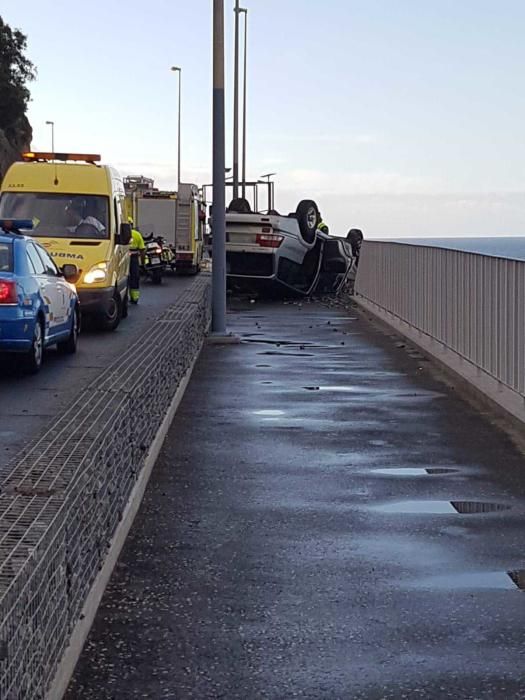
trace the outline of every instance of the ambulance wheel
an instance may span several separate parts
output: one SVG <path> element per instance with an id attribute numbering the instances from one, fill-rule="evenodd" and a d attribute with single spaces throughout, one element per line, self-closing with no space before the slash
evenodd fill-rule
<path id="1" fill-rule="evenodd" d="M 127 287 L 124 298 L 122 302 L 121 309 L 121 318 L 125 320 L 128 316 L 129 308 L 129 291 Z"/>
<path id="2" fill-rule="evenodd" d="M 115 330 L 119 324 L 122 316 L 122 300 L 116 287 L 110 300 L 108 301 L 106 309 L 99 318 L 99 326 L 102 330 L 109 331 Z"/>

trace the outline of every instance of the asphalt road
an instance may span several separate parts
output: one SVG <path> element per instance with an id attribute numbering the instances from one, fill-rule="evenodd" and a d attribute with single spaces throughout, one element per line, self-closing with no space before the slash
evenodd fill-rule
<path id="1" fill-rule="evenodd" d="M 25 376 L 17 371 L 16 356 L 4 356 L 0 365 L 0 469 L 15 456 L 18 450 L 27 440 L 43 431 L 52 418 L 68 406 L 80 389 L 84 387 L 123 352 L 135 338 L 143 333 L 149 325 L 175 299 L 177 294 L 192 283 L 193 277 L 165 276 L 162 286 L 154 286 L 147 282 L 142 283 L 142 297 L 139 306 L 130 306 L 128 319 L 122 321 L 117 330 L 109 334 L 85 327 L 80 337 L 78 352 L 73 356 L 60 356 L 53 347 L 47 352 L 44 365 L 40 373 L 35 376 Z"/>
<path id="2" fill-rule="evenodd" d="M 436 379 L 424 359 L 393 336 L 378 331 L 362 317 L 313 304 L 256 304 L 229 315 L 229 326 L 244 338 L 242 345 L 206 345 L 155 468 L 143 504 L 110 583 L 67 696 L 68 700 L 194 699 L 253 699 L 370 700 L 411 698 L 489 700 L 525 698 L 524 662 L 525 596 L 525 477 L 523 456 L 491 422 Z"/>

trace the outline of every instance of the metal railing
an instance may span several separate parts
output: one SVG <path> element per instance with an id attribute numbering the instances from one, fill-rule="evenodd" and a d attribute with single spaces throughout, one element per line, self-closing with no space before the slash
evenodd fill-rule
<path id="1" fill-rule="evenodd" d="M 77 400 L 51 427 L 0 474 L 0 699 L 5 700 L 25 700 L 43 698 L 52 681 L 88 594 L 109 549 L 111 541 L 144 463 L 146 454 L 161 424 L 180 383 L 198 352 L 210 320 L 210 284 L 207 275 L 197 280 L 159 320 L 88 387 L 80 393 Z"/>
<path id="2" fill-rule="evenodd" d="M 438 342 L 518 394 L 525 396 L 525 261 L 521 261 L 447 249 L 399 243 L 367 241 L 363 245 L 356 285 L 358 295 Z"/>

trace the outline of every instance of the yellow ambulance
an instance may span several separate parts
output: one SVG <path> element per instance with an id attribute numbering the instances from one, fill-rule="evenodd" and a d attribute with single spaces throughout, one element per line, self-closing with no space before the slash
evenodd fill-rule
<path id="1" fill-rule="evenodd" d="M 76 285 L 83 313 L 94 317 L 103 330 L 114 330 L 127 315 L 129 260 L 129 245 L 131 237 L 131 228 L 127 220 L 123 180 L 114 168 L 98 164 L 101 156 L 86 154 L 39 153 L 24 153 L 24 161 L 15 163 L 8 169 L 0 188 L 0 218 L 29 219 L 33 220 L 33 229 L 24 233 L 35 237 L 50 253 L 59 267 L 66 263 L 74 263 L 82 272 Z"/>

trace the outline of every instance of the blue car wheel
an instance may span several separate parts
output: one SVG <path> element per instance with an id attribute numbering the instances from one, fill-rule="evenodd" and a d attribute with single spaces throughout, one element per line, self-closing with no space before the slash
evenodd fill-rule
<path id="1" fill-rule="evenodd" d="M 35 374 L 40 370 L 43 361 L 44 345 L 44 334 L 42 321 L 41 321 L 40 317 L 36 319 L 33 332 L 33 336 L 30 349 L 26 354 L 24 358 L 24 370 L 29 374 Z"/>
<path id="2" fill-rule="evenodd" d="M 78 306 L 76 306 L 73 314 L 70 334 L 67 340 L 57 343 L 57 347 L 58 351 L 64 354 L 72 354 L 76 353 L 78 340 L 78 336 L 80 331 L 80 314 Z"/>

